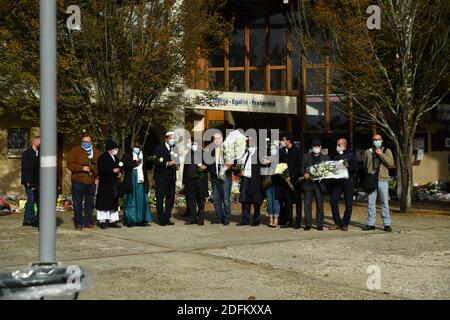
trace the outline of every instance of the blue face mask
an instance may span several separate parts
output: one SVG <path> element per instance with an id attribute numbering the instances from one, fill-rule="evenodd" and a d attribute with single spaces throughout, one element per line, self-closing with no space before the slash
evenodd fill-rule
<path id="1" fill-rule="evenodd" d="M 86 142 L 82 142 L 82 148 L 86 150 L 90 149 L 92 145 L 91 144 L 91 143 Z"/>
<path id="2" fill-rule="evenodd" d="M 176 142 L 176 140 L 174 139 L 170 139 L 169 142 L 170 147 L 171 146 L 175 146 Z"/>
<path id="3" fill-rule="evenodd" d="M 133 153 L 138 154 L 139 154 L 141 150 L 139 150 L 141 149 L 137 147 L 133 147 Z"/>
<path id="4" fill-rule="evenodd" d="M 378 140 L 374 140 L 373 143 L 374 147 L 379 148 L 382 146 L 382 141 Z"/>
<path id="5" fill-rule="evenodd" d="M 278 154 L 278 150 L 276 149 L 270 149 L 270 152 L 271 156 L 276 156 Z"/>

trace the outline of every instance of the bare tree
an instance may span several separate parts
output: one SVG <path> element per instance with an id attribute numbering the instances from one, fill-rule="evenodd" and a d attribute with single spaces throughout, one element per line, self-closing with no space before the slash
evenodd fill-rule
<path id="1" fill-rule="evenodd" d="M 302 44 L 294 47 L 304 59 L 308 59 L 308 51 L 304 48 L 313 48 L 316 54 L 331 53 L 335 62 L 333 67 L 340 75 L 330 83 L 330 87 L 344 100 L 353 104 L 353 116 L 356 121 L 370 125 L 374 124 L 394 144 L 398 157 L 398 169 L 401 191 L 401 212 L 407 212 L 411 210 L 413 147 L 413 141 L 417 127 L 425 114 L 435 108 L 449 92 L 450 20 L 450 3 L 446 0 L 417 1 L 413 0 L 381 0 L 375 1 L 381 10 L 381 29 L 370 30 L 366 24 L 370 14 L 366 11 L 373 1 L 361 0 L 318 0 L 316 1 L 298 1 L 291 6 L 290 19 L 292 36 Z M 322 35 L 320 43 L 313 35 L 312 28 Z"/>

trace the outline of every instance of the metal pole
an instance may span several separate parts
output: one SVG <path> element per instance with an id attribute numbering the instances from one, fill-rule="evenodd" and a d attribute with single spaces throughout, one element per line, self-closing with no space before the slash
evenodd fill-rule
<path id="1" fill-rule="evenodd" d="M 56 158 L 57 142 L 56 138 L 57 134 L 56 120 L 57 110 L 57 89 L 56 34 L 56 0 L 40 0 L 40 122 L 40 133 L 41 137 L 40 154 L 40 190 L 39 194 L 40 198 L 40 241 L 39 258 L 40 262 L 49 263 L 56 262 L 56 193 L 57 189 L 56 182 Z"/>

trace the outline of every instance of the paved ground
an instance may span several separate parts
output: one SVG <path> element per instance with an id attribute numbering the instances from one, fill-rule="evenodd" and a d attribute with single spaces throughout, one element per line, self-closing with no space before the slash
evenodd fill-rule
<path id="1" fill-rule="evenodd" d="M 355 206 L 354 223 L 349 232 L 333 231 L 270 229 L 265 226 L 255 227 L 237 227 L 233 224 L 227 227 L 220 225 L 186 226 L 176 213 L 175 226 L 161 227 L 155 224 L 147 228 L 142 227 L 102 230 L 98 229 L 79 232 L 73 229 L 70 213 L 59 213 L 60 225 L 57 232 L 57 258 L 66 264 L 77 264 L 88 268 L 94 272 L 95 278 L 94 288 L 79 297 L 83 299 L 247 299 L 251 296 L 261 299 L 450 299 L 450 214 L 424 212 L 405 215 L 393 213 L 393 233 L 387 234 L 380 230 L 366 233 L 358 228 L 365 223 L 365 208 L 360 204 Z M 21 215 L 0 216 L 0 271 L 8 271 L 36 260 L 38 249 L 38 233 L 30 227 L 21 227 Z M 372 291 L 367 290 L 367 268 L 371 265 L 378 265 L 381 271 L 381 289 Z M 208 219 L 213 215 L 212 207 L 208 204 Z M 232 210 L 239 213 L 239 208 L 235 205 Z M 331 212 L 326 205 L 326 213 Z"/>

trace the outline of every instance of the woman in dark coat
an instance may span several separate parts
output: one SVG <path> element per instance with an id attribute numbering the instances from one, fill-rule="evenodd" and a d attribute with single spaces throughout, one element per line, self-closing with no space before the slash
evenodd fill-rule
<path id="1" fill-rule="evenodd" d="M 123 158 L 124 181 L 122 185 L 125 196 L 124 202 L 125 220 L 128 227 L 132 227 L 137 225 L 142 226 L 149 226 L 149 222 L 153 221 L 148 197 L 149 185 L 147 170 L 152 169 L 152 162 L 150 161 L 143 155 L 141 143 L 136 141 L 133 146 L 132 152 L 125 154 Z"/>
<path id="2" fill-rule="evenodd" d="M 239 200 L 242 204 L 242 212 L 241 221 L 236 225 L 240 226 L 249 225 L 251 205 L 253 204 L 254 210 L 252 226 L 258 226 L 260 223 L 260 208 L 263 201 L 263 197 L 261 185 L 261 164 L 258 158 L 258 153 L 253 139 L 249 137 L 248 143 L 248 147 L 242 158 L 239 162 L 240 166 L 240 175 L 241 179 L 240 186 L 240 195 Z"/>
<path id="3" fill-rule="evenodd" d="M 100 224 L 101 229 L 106 229 L 109 225 L 110 227 L 121 228 L 118 224 L 119 218 L 118 210 L 119 184 L 119 179 L 121 176 L 119 165 L 119 161 L 117 157 L 118 149 L 118 145 L 112 141 L 106 141 L 106 151 L 98 158 L 98 166 L 99 180 L 96 200 L 97 218 Z"/>

